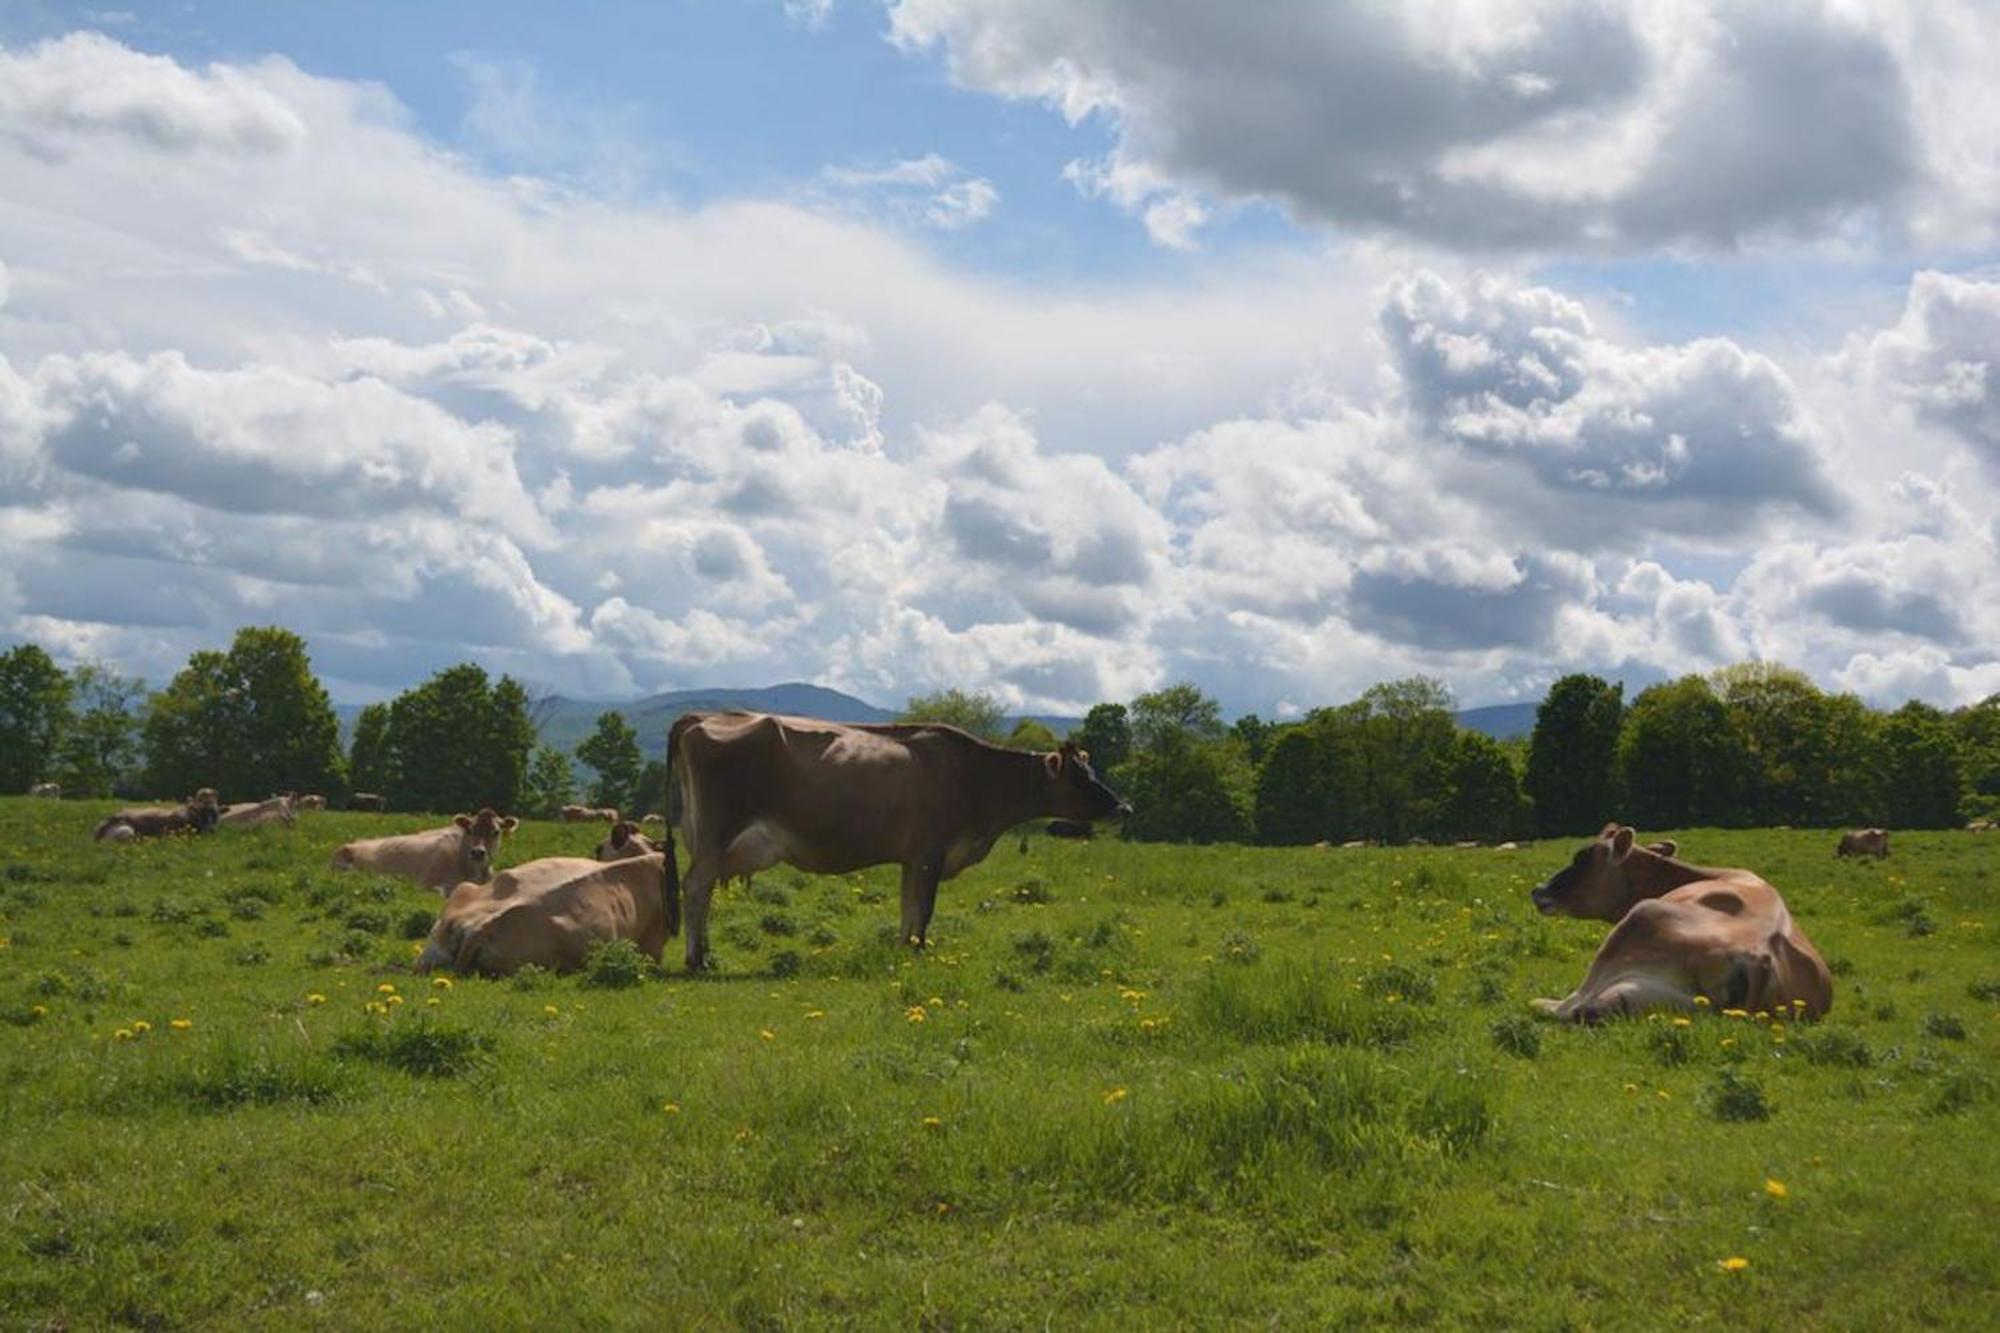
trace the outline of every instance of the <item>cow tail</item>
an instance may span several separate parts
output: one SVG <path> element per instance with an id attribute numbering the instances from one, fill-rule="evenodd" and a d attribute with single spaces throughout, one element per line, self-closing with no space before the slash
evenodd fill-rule
<path id="1" fill-rule="evenodd" d="M 663 835 L 660 845 L 663 856 L 663 874 L 662 897 L 666 930 L 669 937 L 678 936 L 681 928 L 681 888 L 674 835 L 673 794 L 677 772 L 678 737 L 681 730 L 680 718 L 669 726 L 665 755 L 666 777 L 663 793 L 666 805 Z"/>

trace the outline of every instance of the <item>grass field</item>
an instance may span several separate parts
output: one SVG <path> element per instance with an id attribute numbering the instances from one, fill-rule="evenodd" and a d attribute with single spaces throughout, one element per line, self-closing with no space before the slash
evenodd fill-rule
<path id="1" fill-rule="evenodd" d="M 1009 842 L 942 892 L 931 950 L 898 948 L 893 874 L 818 879 L 780 870 L 717 898 L 717 976 L 648 975 L 611 956 L 590 977 L 434 982 L 406 970 L 436 896 L 324 868 L 339 841 L 423 823 L 388 816 L 304 815 L 297 828 L 121 849 L 88 842 L 99 805 L 0 800 L 0 1323 L 10 1327 L 1129 1327 L 1410 1323 L 1534 1327 L 1993 1327 L 2000 1292 L 2000 835 L 1898 834 L 1888 863 L 1835 862 L 1829 832 L 1677 831 L 1689 860 L 1756 867 L 1777 885 L 1837 973 L 1834 1015 L 1810 1027 L 1707 1016 L 1572 1030 L 1527 1018 L 1527 1000 L 1571 988 L 1607 927 L 1535 916 L 1526 893 L 1572 849 L 1287 851 Z M 584 850 L 600 830 L 527 824 L 502 861 Z"/>

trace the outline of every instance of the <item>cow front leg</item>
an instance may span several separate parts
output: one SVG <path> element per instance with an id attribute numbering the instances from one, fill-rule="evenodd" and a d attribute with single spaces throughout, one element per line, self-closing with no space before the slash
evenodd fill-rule
<path id="1" fill-rule="evenodd" d="M 901 895 L 901 934 L 904 942 L 913 945 L 926 943 L 928 928 L 934 911 L 940 876 L 940 862 L 936 857 L 920 862 L 906 863 L 903 868 Z"/>

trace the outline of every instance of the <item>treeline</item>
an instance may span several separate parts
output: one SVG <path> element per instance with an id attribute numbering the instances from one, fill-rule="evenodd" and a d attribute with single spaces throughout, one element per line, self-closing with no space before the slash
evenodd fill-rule
<path id="1" fill-rule="evenodd" d="M 1854 696 L 1821 692 L 1802 672 L 1755 661 L 1650 687 L 1628 702 L 1621 686 L 1585 674 L 1562 678 L 1541 702 L 1530 738 L 1504 742 L 1457 726 L 1453 696 L 1439 681 L 1419 677 L 1374 686 L 1352 702 L 1276 725 L 1250 715 L 1225 726 L 1217 702 L 1187 684 L 1092 708 L 1073 736 L 1135 809 L 1124 835 L 1140 840 L 1298 845 L 1324 841 L 1435 842 L 1588 835 L 1613 818 L 1655 829 L 1698 825 L 1939 828 L 2000 812 L 2000 695 L 1952 712 L 1914 701 L 1888 713 L 1871 709 Z M 1047 730 L 1025 722 L 1008 738 L 997 734 L 1001 710 L 989 698 L 949 691 L 911 700 L 903 716 L 951 722 L 997 741 L 1039 748 Z"/>
<path id="2" fill-rule="evenodd" d="M 198 651 L 159 692 L 92 662 L 64 672 L 41 646 L 26 643 L 0 654 L 0 792 L 20 793 L 43 781 L 57 782 L 68 797 L 182 797 L 203 786 L 216 788 L 226 800 L 251 800 L 286 791 L 320 793 L 339 805 L 355 790 L 383 795 L 393 810 L 447 812 L 485 807 L 548 818 L 581 795 L 598 806 L 664 808 L 664 768 L 643 764 L 635 732 L 617 711 L 606 712 L 575 754 L 593 774 L 581 791 L 571 755 L 538 742 L 537 703 L 521 683 L 469 663 L 447 668 L 390 701 L 361 709 L 349 748 L 342 752 L 337 715 L 299 637 L 288 630 L 265 627 L 239 630 L 227 652 Z"/>

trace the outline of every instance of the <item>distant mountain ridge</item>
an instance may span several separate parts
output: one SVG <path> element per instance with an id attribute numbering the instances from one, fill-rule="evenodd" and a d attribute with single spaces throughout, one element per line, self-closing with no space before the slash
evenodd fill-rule
<path id="1" fill-rule="evenodd" d="M 666 731 L 674 718 L 687 711 L 742 710 L 822 718 L 830 721 L 860 723 L 893 721 L 897 713 L 840 691 L 803 682 L 788 682 L 764 687 L 708 687 L 660 693 L 629 701 L 576 699 L 551 695 L 541 722 L 541 742 L 570 753 L 591 733 L 601 712 L 618 710 L 637 733 L 641 750 L 647 758 L 663 758 Z M 1532 730 L 1537 703 L 1521 703 L 1475 708 L 1455 714 L 1459 725 L 1502 739 L 1525 737 Z M 1080 725 L 1081 718 L 1026 714 L 1061 736 Z M 344 747 L 350 740 L 359 705 L 336 705 Z M 1010 730 L 1020 718 L 1007 717 L 1002 726 Z"/>

